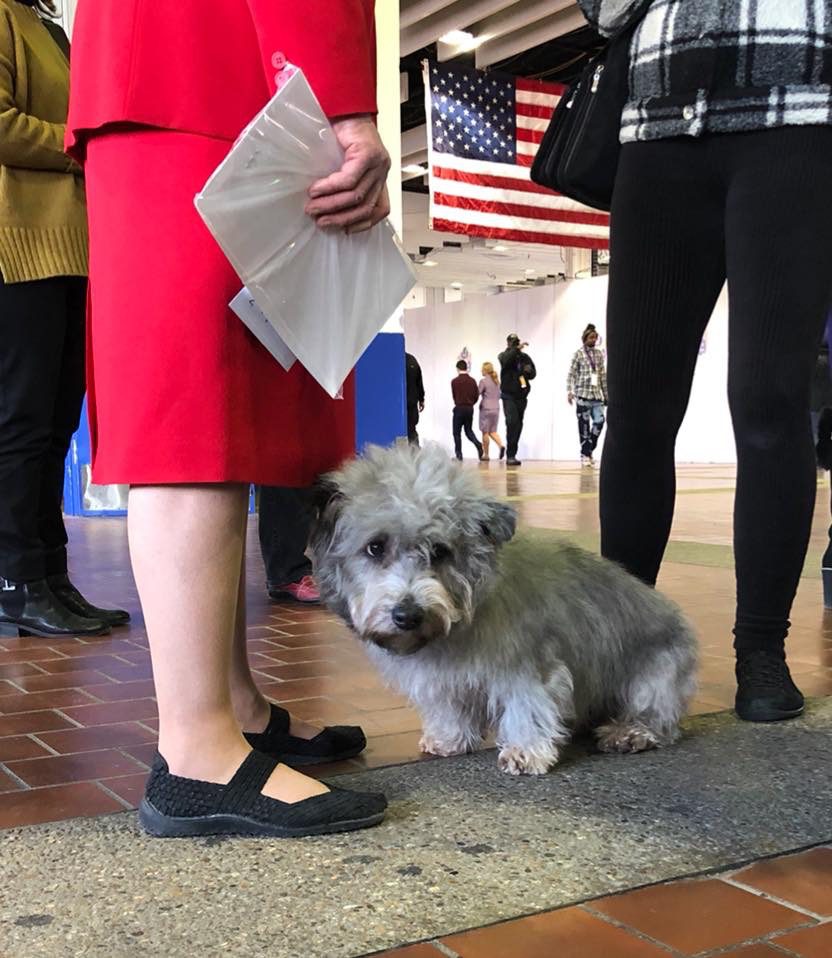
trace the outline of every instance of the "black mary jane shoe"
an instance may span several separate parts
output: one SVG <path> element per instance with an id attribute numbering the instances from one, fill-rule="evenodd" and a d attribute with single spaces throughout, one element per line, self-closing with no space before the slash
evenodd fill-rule
<path id="1" fill-rule="evenodd" d="M 130 615 L 126 610 L 100 608 L 90 603 L 73 584 L 66 573 L 48 577 L 48 583 L 53 593 L 60 602 L 73 613 L 82 617 L 96 619 L 112 627 L 126 626 L 130 621 Z"/>
<path id="2" fill-rule="evenodd" d="M 330 786 L 332 791 L 294 803 L 287 803 L 262 795 L 261 791 L 280 760 L 252 750 L 228 783 L 224 785 L 185 778 L 171 774 L 164 758 L 157 753 L 139 810 L 139 820 L 146 832 L 157 837 L 185 837 L 223 834 L 293 838 L 356 830 L 380 824 L 388 803 L 382 794 L 352 792 Z"/>
<path id="3" fill-rule="evenodd" d="M 360 726 L 333 726 L 324 728 L 318 735 L 309 740 L 291 735 L 289 731 L 291 719 L 289 712 L 272 703 L 269 723 L 263 733 L 244 733 L 246 740 L 255 750 L 277 757 L 286 764 L 293 766 L 305 766 L 342 761 L 357 756 L 366 748 L 367 740 Z"/>

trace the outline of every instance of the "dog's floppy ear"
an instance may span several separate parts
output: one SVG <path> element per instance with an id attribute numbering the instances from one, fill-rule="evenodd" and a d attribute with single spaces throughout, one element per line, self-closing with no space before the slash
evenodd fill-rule
<path id="1" fill-rule="evenodd" d="M 323 475 L 313 486 L 311 498 L 311 508 L 314 519 L 310 539 L 310 545 L 314 554 L 327 549 L 332 540 L 337 522 L 345 497 L 333 475 Z"/>
<path id="2" fill-rule="evenodd" d="M 331 503 L 335 503 L 338 499 L 343 499 L 343 495 L 334 477 L 330 473 L 322 476 L 317 480 L 312 489 L 311 501 L 311 505 L 313 513 L 319 519 Z"/>
<path id="3" fill-rule="evenodd" d="M 516 531 L 517 517 L 516 511 L 513 506 L 493 499 L 488 499 L 483 502 L 484 514 L 480 522 L 483 533 L 496 545 L 501 545 L 511 540 Z"/>

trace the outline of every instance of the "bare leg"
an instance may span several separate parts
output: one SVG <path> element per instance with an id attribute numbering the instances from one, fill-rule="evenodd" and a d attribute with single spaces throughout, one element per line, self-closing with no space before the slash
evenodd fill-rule
<path id="1" fill-rule="evenodd" d="M 174 775 L 227 784 L 250 750 L 237 722 L 232 705 L 229 676 L 243 546 L 242 522 L 247 500 L 247 487 L 236 485 L 135 487 L 130 493 L 129 528 L 131 557 L 149 638 L 159 712 L 159 749 Z M 324 786 L 280 764 L 263 789 L 264 794 L 291 803 L 327 791 Z"/>
<path id="2" fill-rule="evenodd" d="M 243 548 L 236 608 L 230 677 L 231 696 L 235 715 L 239 727 L 246 732 L 263 732 L 270 719 L 270 704 L 258 688 L 252 674 L 248 657 L 247 640 L 245 539 L 248 522 L 247 512 L 243 515 Z M 321 729 L 293 718 L 290 727 L 290 734 L 311 740 Z"/>
<path id="3" fill-rule="evenodd" d="M 494 441 L 497 446 L 501 449 L 505 448 L 503 443 L 498 433 L 493 431 L 490 436 Z"/>
<path id="4" fill-rule="evenodd" d="M 482 433 L 483 458 L 488 458 L 489 448 L 489 433 Z"/>

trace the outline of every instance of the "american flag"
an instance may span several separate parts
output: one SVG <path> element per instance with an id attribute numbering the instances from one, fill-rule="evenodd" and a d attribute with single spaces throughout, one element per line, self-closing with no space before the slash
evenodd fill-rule
<path id="1" fill-rule="evenodd" d="M 564 86 L 494 73 L 485 74 L 470 67 L 426 61 L 424 67 L 428 129 L 430 204 L 431 225 L 434 230 L 495 239 L 551 245 L 604 249 L 609 248 L 609 216 L 530 182 L 530 167 L 558 101 L 565 90 Z"/>

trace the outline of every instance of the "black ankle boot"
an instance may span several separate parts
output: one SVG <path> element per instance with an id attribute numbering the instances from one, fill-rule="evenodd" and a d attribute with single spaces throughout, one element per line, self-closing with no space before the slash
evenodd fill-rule
<path id="1" fill-rule="evenodd" d="M 53 593 L 46 579 L 28 583 L 15 583 L 0 577 L 0 635 L 9 635 L 29 634 L 44 637 L 59 635 L 69 635 L 82 637 L 106 634 L 110 627 L 99 619 L 82 617 L 69 610 Z"/>
<path id="2" fill-rule="evenodd" d="M 58 575 L 49 576 L 47 580 L 50 588 L 58 600 L 68 609 L 75 614 L 84 618 L 97 619 L 112 627 L 122 626 L 128 624 L 131 618 L 127 611 L 115 609 L 105 609 L 92 605 L 78 590 L 72 583 L 66 573 Z"/>
<path id="3" fill-rule="evenodd" d="M 804 707 L 804 697 L 793 681 L 783 652 L 763 650 L 738 651 L 736 670 L 738 686 L 735 703 L 735 711 L 740 719 L 756 722 L 769 722 L 792 718 L 802 714 Z"/>

